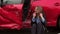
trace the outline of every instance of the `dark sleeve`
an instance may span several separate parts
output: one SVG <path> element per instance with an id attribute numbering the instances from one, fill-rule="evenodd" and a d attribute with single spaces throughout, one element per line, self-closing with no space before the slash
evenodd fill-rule
<path id="1" fill-rule="evenodd" d="M 42 13 L 45 20 L 44 24 L 42 21 L 41 21 L 43 25 L 46 25 L 46 18 L 44 10 L 43 9 Z"/>
<path id="2" fill-rule="evenodd" d="M 31 23 L 31 27 L 35 22 L 35 17 L 34 19 L 32 14 Z"/>

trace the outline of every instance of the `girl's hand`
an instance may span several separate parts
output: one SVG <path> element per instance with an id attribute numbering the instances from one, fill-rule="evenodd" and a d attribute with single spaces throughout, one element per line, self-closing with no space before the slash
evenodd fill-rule
<path id="1" fill-rule="evenodd" d="M 33 13 L 33 17 L 36 17 L 36 13 Z"/>
<path id="2" fill-rule="evenodd" d="M 42 12 L 40 15 L 41 18 L 43 23 L 45 22 L 45 17 L 44 19 Z"/>
<path id="3" fill-rule="evenodd" d="M 43 14 L 41 12 L 40 17 L 43 17 Z"/>

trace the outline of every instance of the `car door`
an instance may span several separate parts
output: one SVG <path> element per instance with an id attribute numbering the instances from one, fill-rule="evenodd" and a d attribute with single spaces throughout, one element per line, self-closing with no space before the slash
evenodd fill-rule
<path id="1" fill-rule="evenodd" d="M 0 5 L 3 7 L 0 7 L 0 27 L 4 29 L 6 28 L 9 29 L 15 29 L 20 30 L 22 27 L 22 7 L 21 0 L 3 0 L 3 3 L 0 3 L 5 5 Z"/>

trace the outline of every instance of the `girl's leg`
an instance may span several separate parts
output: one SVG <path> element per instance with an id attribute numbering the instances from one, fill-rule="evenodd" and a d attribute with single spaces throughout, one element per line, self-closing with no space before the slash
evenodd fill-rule
<path id="1" fill-rule="evenodd" d="M 43 34 L 44 32 L 43 26 L 42 23 L 38 23 L 37 26 L 37 34 Z"/>
<path id="2" fill-rule="evenodd" d="M 33 24 L 31 30 L 31 34 L 36 34 L 36 24 Z"/>

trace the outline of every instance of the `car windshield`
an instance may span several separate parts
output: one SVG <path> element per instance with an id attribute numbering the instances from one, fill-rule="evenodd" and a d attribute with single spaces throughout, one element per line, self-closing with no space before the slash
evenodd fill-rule
<path id="1" fill-rule="evenodd" d="M 4 3 L 11 4 L 19 4 L 23 3 L 23 0 L 3 0 Z"/>

